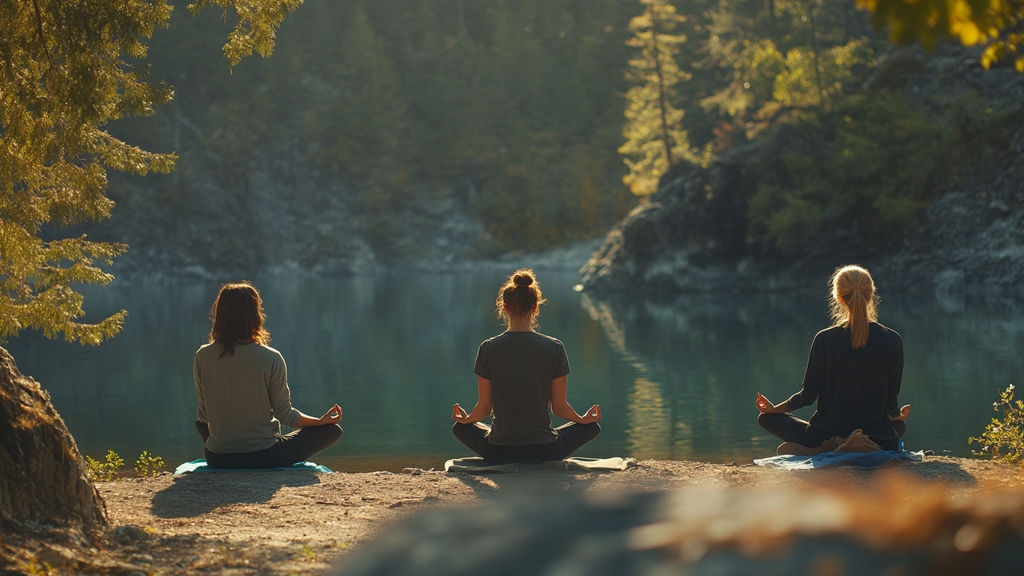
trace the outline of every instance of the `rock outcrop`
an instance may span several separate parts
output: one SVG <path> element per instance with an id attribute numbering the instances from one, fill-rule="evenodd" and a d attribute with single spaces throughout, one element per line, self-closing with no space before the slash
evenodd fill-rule
<path id="1" fill-rule="evenodd" d="M 997 158 L 986 166 L 948 183 L 947 192 L 919 212 L 912 230 L 887 244 L 864 245 L 860 230 L 831 228 L 785 254 L 750 233 L 749 202 L 759 184 L 756 175 L 791 135 L 780 129 L 770 136 L 728 151 L 706 168 L 678 167 L 664 176 L 658 192 L 617 224 L 581 271 L 584 288 L 599 293 L 642 291 L 659 292 L 700 292 L 768 290 L 821 286 L 836 266 L 855 262 L 869 267 L 885 291 L 933 291 L 941 298 L 971 293 L 1020 294 L 1024 273 L 1024 131 L 1018 130 L 1006 149 L 997 151 Z M 905 85 L 912 99 L 939 114 L 954 94 L 991 101 L 1014 110 L 1024 110 L 1024 76 L 1009 68 L 982 70 L 975 54 L 948 46 L 930 59 L 902 52 L 893 57 L 894 66 L 883 66 L 865 89 L 869 92 L 881 86 Z"/>
<path id="2" fill-rule="evenodd" d="M 92 527 L 105 527 L 107 523 L 105 505 L 86 473 L 83 461 L 73 438 L 51 403 L 48 395 L 34 379 L 24 376 L 17 370 L 13 357 L 0 347 L 0 525 L 7 523 L 42 523 L 63 522 Z"/>

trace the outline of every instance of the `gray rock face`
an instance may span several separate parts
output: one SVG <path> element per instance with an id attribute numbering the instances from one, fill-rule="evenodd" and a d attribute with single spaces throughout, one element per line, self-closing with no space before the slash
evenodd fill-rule
<path id="1" fill-rule="evenodd" d="M 348 576 L 521 576 L 626 576 L 630 575 L 749 576 L 789 576 L 803 574 L 1016 575 L 1024 558 L 1024 542 L 1015 527 L 1023 511 L 1018 493 L 978 496 L 957 503 L 939 491 L 909 486 L 887 492 L 834 492 L 792 486 L 762 489 L 694 488 L 667 493 L 626 494 L 598 493 L 585 497 L 552 496 L 498 500 L 476 508 L 435 510 L 402 522 L 344 558 L 333 573 Z"/>
<path id="2" fill-rule="evenodd" d="M 917 224 L 907 236 L 896 241 L 865 246 L 863 232 L 833 223 L 821 234 L 787 255 L 749 236 L 748 203 L 757 189 L 756 166 L 767 161 L 788 135 L 782 130 L 768 139 L 732 149 L 705 169 L 680 167 L 662 177 L 661 186 L 650 202 L 635 209 L 608 234 L 604 243 L 580 271 L 585 289 L 600 293 L 643 291 L 676 293 L 790 289 L 822 286 L 835 267 L 854 262 L 870 267 L 883 291 L 931 292 L 950 305 L 963 293 L 1024 294 L 1024 180 L 1020 177 L 1024 159 L 1024 133 L 1018 132 L 1010 145 L 990 167 L 960 177 L 946 193 L 919 214 Z M 892 66 L 882 66 L 868 88 L 903 82 L 923 106 L 941 109 L 944 95 L 955 89 L 1012 109 L 1024 109 L 1024 76 L 1008 68 L 981 70 L 974 53 L 948 47 L 929 60 L 899 52 Z"/>
<path id="3" fill-rule="evenodd" d="M 605 242 L 581 271 L 584 288 L 600 291 L 616 291 L 639 286 L 649 289 L 671 291 L 712 291 L 733 289 L 738 281 L 746 282 L 753 279 L 749 265 L 750 251 L 746 241 L 748 198 L 755 184 L 749 176 L 744 164 L 759 153 L 762 143 L 756 142 L 733 150 L 721 157 L 706 170 L 682 165 L 662 179 L 662 186 L 649 202 L 637 207 L 607 235 Z"/>
<path id="4" fill-rule="evenodd" d="M 245 166 L 233 168 L 232 176 L 223 174 L 227 162 L 214 158 L 190 158 L 171 176 L 152 175 L 142 179 L 112 173 L 111 196 L 117 203 L 109 221 L 86 225 L 71 233 L 87 232 L 91 238 L 129 244 L 129 252 L 115 261 L 114 273 L 121 277 L 174 277 L 207 280 L 270 275 L 341 275 L 375 273 L 388 269 L 450 269 L 474 257 L 474 251 L 485 239 L 484 227 L 472 213 L 466 200 L 451 190 L 444 194 L 421 187 L 412 187 L 400 203 L 376 206 L 366 190 L 357 190 L 312 167 L 302 153 L 287 143 L 279 143 Z"/>

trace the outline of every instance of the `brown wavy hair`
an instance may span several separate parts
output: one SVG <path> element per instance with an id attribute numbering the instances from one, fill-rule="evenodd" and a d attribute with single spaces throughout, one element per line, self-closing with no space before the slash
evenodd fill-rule
<path id="1" fill-rule="evenodd" d="M 536 318 L 539 314 L 539 306 L 545 303 L 540 286 L 532 269 L 519 269 L 500 287 L 496 300 L 497 316 L 506 322 L 506 327 L 511 326 L 511 317 L 532 314 L 530 328 L 536 330 L 538 326 Z"/>
<path id="2" fill-rule="evenodd" d="M 235 345 L 255 343 L 265 345 L 270 342 L 270 333 L 263 328 L 266 318 L 262 305 L 262 301 L 256 288 L 247 281 L 222 285 L 210 312 L 212 327 L 209 337 L 209 342 L 222 344 L 223 350 L 220 356 L 233 355 Z"/>
<path id="3" fill-rule="evenodd" d="M 869 329 L 869 322 L 877 321 L 877 306 L 879 299 L 871 276 L 866 269 L 855 265 L 849 265 L 837 269 L 830 280 L 831 290 L 830 308 L 834 326 L 841 326 L 850 330 L 852 348 L 860 348 L 866 345 Z"/>

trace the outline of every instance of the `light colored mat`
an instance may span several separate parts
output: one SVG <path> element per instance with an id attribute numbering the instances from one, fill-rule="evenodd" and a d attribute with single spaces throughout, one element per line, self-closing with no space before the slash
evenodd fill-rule
<path id="1" fill-rule="evenodd" d="M 319 465 L 312 462 L 300 462 L 288 467 L 271 468 L 249 469 L 226 469 L 210 468 L 205 459 L 198 459 L 193 461 L 184 463 L 178 466 L 174 471 L 174 475 L 179 475 L 198 472 L 237 472 L 278 470 L 289 471 L 307 471 L 329 473 L 333 473 L 333 471 L 323 465 Z"/>
<path id="2" fill-rule="evenodd" d="M 623 458 L 619 457 L 603 458 L 570 457 L 563 460 L 539 463 L 530 463 L 492 464 L 479 457 L 470 457 L 447 460 L 444 467 L 446 472 L 468 472 L 472 473 L 487 472 L 510 472 L 540 470 L 574 470 L 597 471 L 620 471 L 637 466 L 637 461 L 632 458 Z"/>
<path id="3" fill-rule="evenodd" d="M 787 470 L 807 470 L 838 466 L 849 466 L 864 469 L 871 469 L 881 467 L 892 462 L 898 462 L 921 463 L 924 459 L 923 451 L 916 452 L 884 450 L 880 451 L 859 453 L 855 452 L 827 452 L 812 456 L 790 455 L 783 455 L 753 460 L 755 465 Z"/>

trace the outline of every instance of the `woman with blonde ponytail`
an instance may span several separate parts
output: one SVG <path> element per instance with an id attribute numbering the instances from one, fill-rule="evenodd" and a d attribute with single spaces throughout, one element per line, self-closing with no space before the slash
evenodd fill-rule
<path id="1" fill-rule="evenodd" d="M 877 295 L 872 278 L 865 268 L 852 265 L 837 269 L 830 280 L 831 290 L 830 304 L 833 326 L 817 334 L 812 343 L 801 391 L 776 406 L 758 392 L 756 400 L 759 426 L 784 441 L 778 448 L 777 453 L 811 455 L 830 450 L 845 451 L 896 450 L 900 448 L 911 406 L 897 407 L 903 369 L 903 344 L 899 334 L 877 322 Z M 798 418 L 790 412 L 816 402 L 816 410 L 808 422 Z"/>
<path id="2" fill-rule="evenodd" d="M 453 411 L 453 433 L 459 441 L 491 463 L 536 462 L 562 460 L 600 434 L 601 410 L 594 404 L 582 417 L 567 403 L 566 392 L 569 364 L 562 342 L 537 331 L 536 317 L 544 300 L 533 270 L 521 269 L 513 274 L 499 290 L 496 303 L 498 316 L 506 323 L 506 331 L 485 341 L 479 347 L 474 368 L 478 386 L 478 401 L 469 414 L 456 402 Z M 562 426 L 552 429 L 550 413 L 570 421 Z M 492 416 L 490 426 L 481 421 Z"/>

